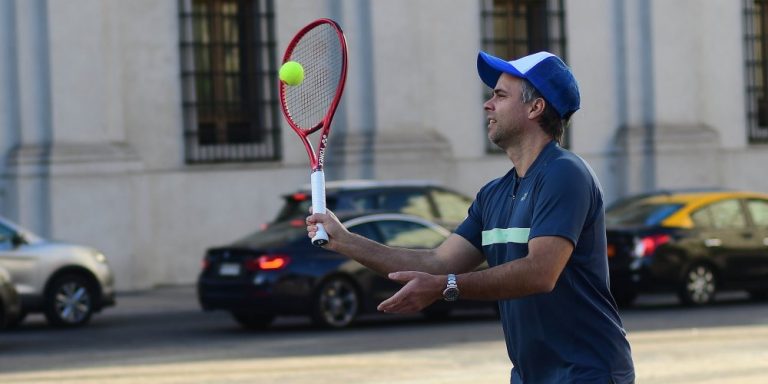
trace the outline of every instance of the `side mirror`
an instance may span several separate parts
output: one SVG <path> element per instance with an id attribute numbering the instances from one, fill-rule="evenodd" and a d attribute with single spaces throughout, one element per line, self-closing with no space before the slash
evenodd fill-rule
<path id="1" fill-rule="evenodd" d="M 18 246 L 24 245 L 28 243 L 26 239 L 22 233 L 16 232 L 18 233 L 14 233 L 11 239 L 12 246 L 15 248 L 20 247 Z"/>

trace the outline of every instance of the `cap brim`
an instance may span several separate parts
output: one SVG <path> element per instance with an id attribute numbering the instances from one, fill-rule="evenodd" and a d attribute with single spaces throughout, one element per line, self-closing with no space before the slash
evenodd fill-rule
<path id="1" fill-rule="evenodd" d="M 493 56 L 481 51 L 478 55 L 477 64 L 478 72 L 481 79 L 488 87 L 495 88 L 497 82 L 502 73 L 507 73 L 516 77 L 525 78 L 525 76 L 516 68 L 512 64 L 497 57 Z"/>

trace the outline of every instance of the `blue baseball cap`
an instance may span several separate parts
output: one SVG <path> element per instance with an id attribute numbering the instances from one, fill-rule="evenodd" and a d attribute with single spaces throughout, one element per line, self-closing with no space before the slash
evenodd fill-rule
<path id="1" fill-rule="evenodd" d="M 509 62 L 481 51 L 478 56 L 477 64 L 479 76 L 488 87 L 494 88 L 501 74 L 505 73 L 528 80 L 544 98 L 548 102 L 555 108 L 561 118 L 565 119 L 569 117 L 580 108 L 580 98 L 578 85 L 570 69 L 560 58 L 549 52 L 538 52 Z"/>

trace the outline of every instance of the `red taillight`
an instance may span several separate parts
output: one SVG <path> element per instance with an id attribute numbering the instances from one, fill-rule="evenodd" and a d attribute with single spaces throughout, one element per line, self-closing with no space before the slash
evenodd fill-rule
<path id="1" fill-rule="evenodd" d="M 653 254 L 659 246 L 669 242 L 671 238 L 668 234 L 657 234 L 655 235 L 646 236 L 638 240 L 636 248 L 636 255 L 644 257 L 649 256 Z"/>
<path id="2" fill-rule="evenodd" d="M 290 226 L 293 227 L 297 228 L 304 227 L 306 224 L 305 220 L 301 219 L 295 219 L 290 221 Z"/>
<path id="3" fill-rule="evenodd" d="M 309 198 L 308 194 L 298 192 L 300 193 L 295 193 L 291 196 L 293 200 L 298 201 L 305 201 L 309 199 Z"/>
<path id="4" fill-rule="evenodd" d="M 201 268 L 203 271 L 207 270 L 210 265 L 210 263 L 206 256 L 204 259 L 203 257 L 201 264 Z"/>
<path id="5" fill-rule="evenodd" d="M 286 267 L 290 261 L 290 258 L 286 255 L 263 255 L 256 258 L 250 260 L 245 263 L 245 268 L 250 271 L 255 271 L 262 270 L 266 271 L 271 270 L 278 270 L 282 269 Z"/>

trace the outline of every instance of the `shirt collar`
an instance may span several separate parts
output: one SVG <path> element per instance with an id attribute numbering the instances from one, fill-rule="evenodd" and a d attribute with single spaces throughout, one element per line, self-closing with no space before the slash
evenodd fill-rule
<path id="1" fill-rule="evenodd" d="M 543 148 L 529 168 L 524 177 L 519 177 L 514 167 L 513 169 L 513 176 L 515 180 L 520 179 L 525 179 L 536 172 L 538 172 L 539 168 L 544 167 L 553 153 L 555 153 L 559 145 L 556 140 L 550 140 Z"/>

